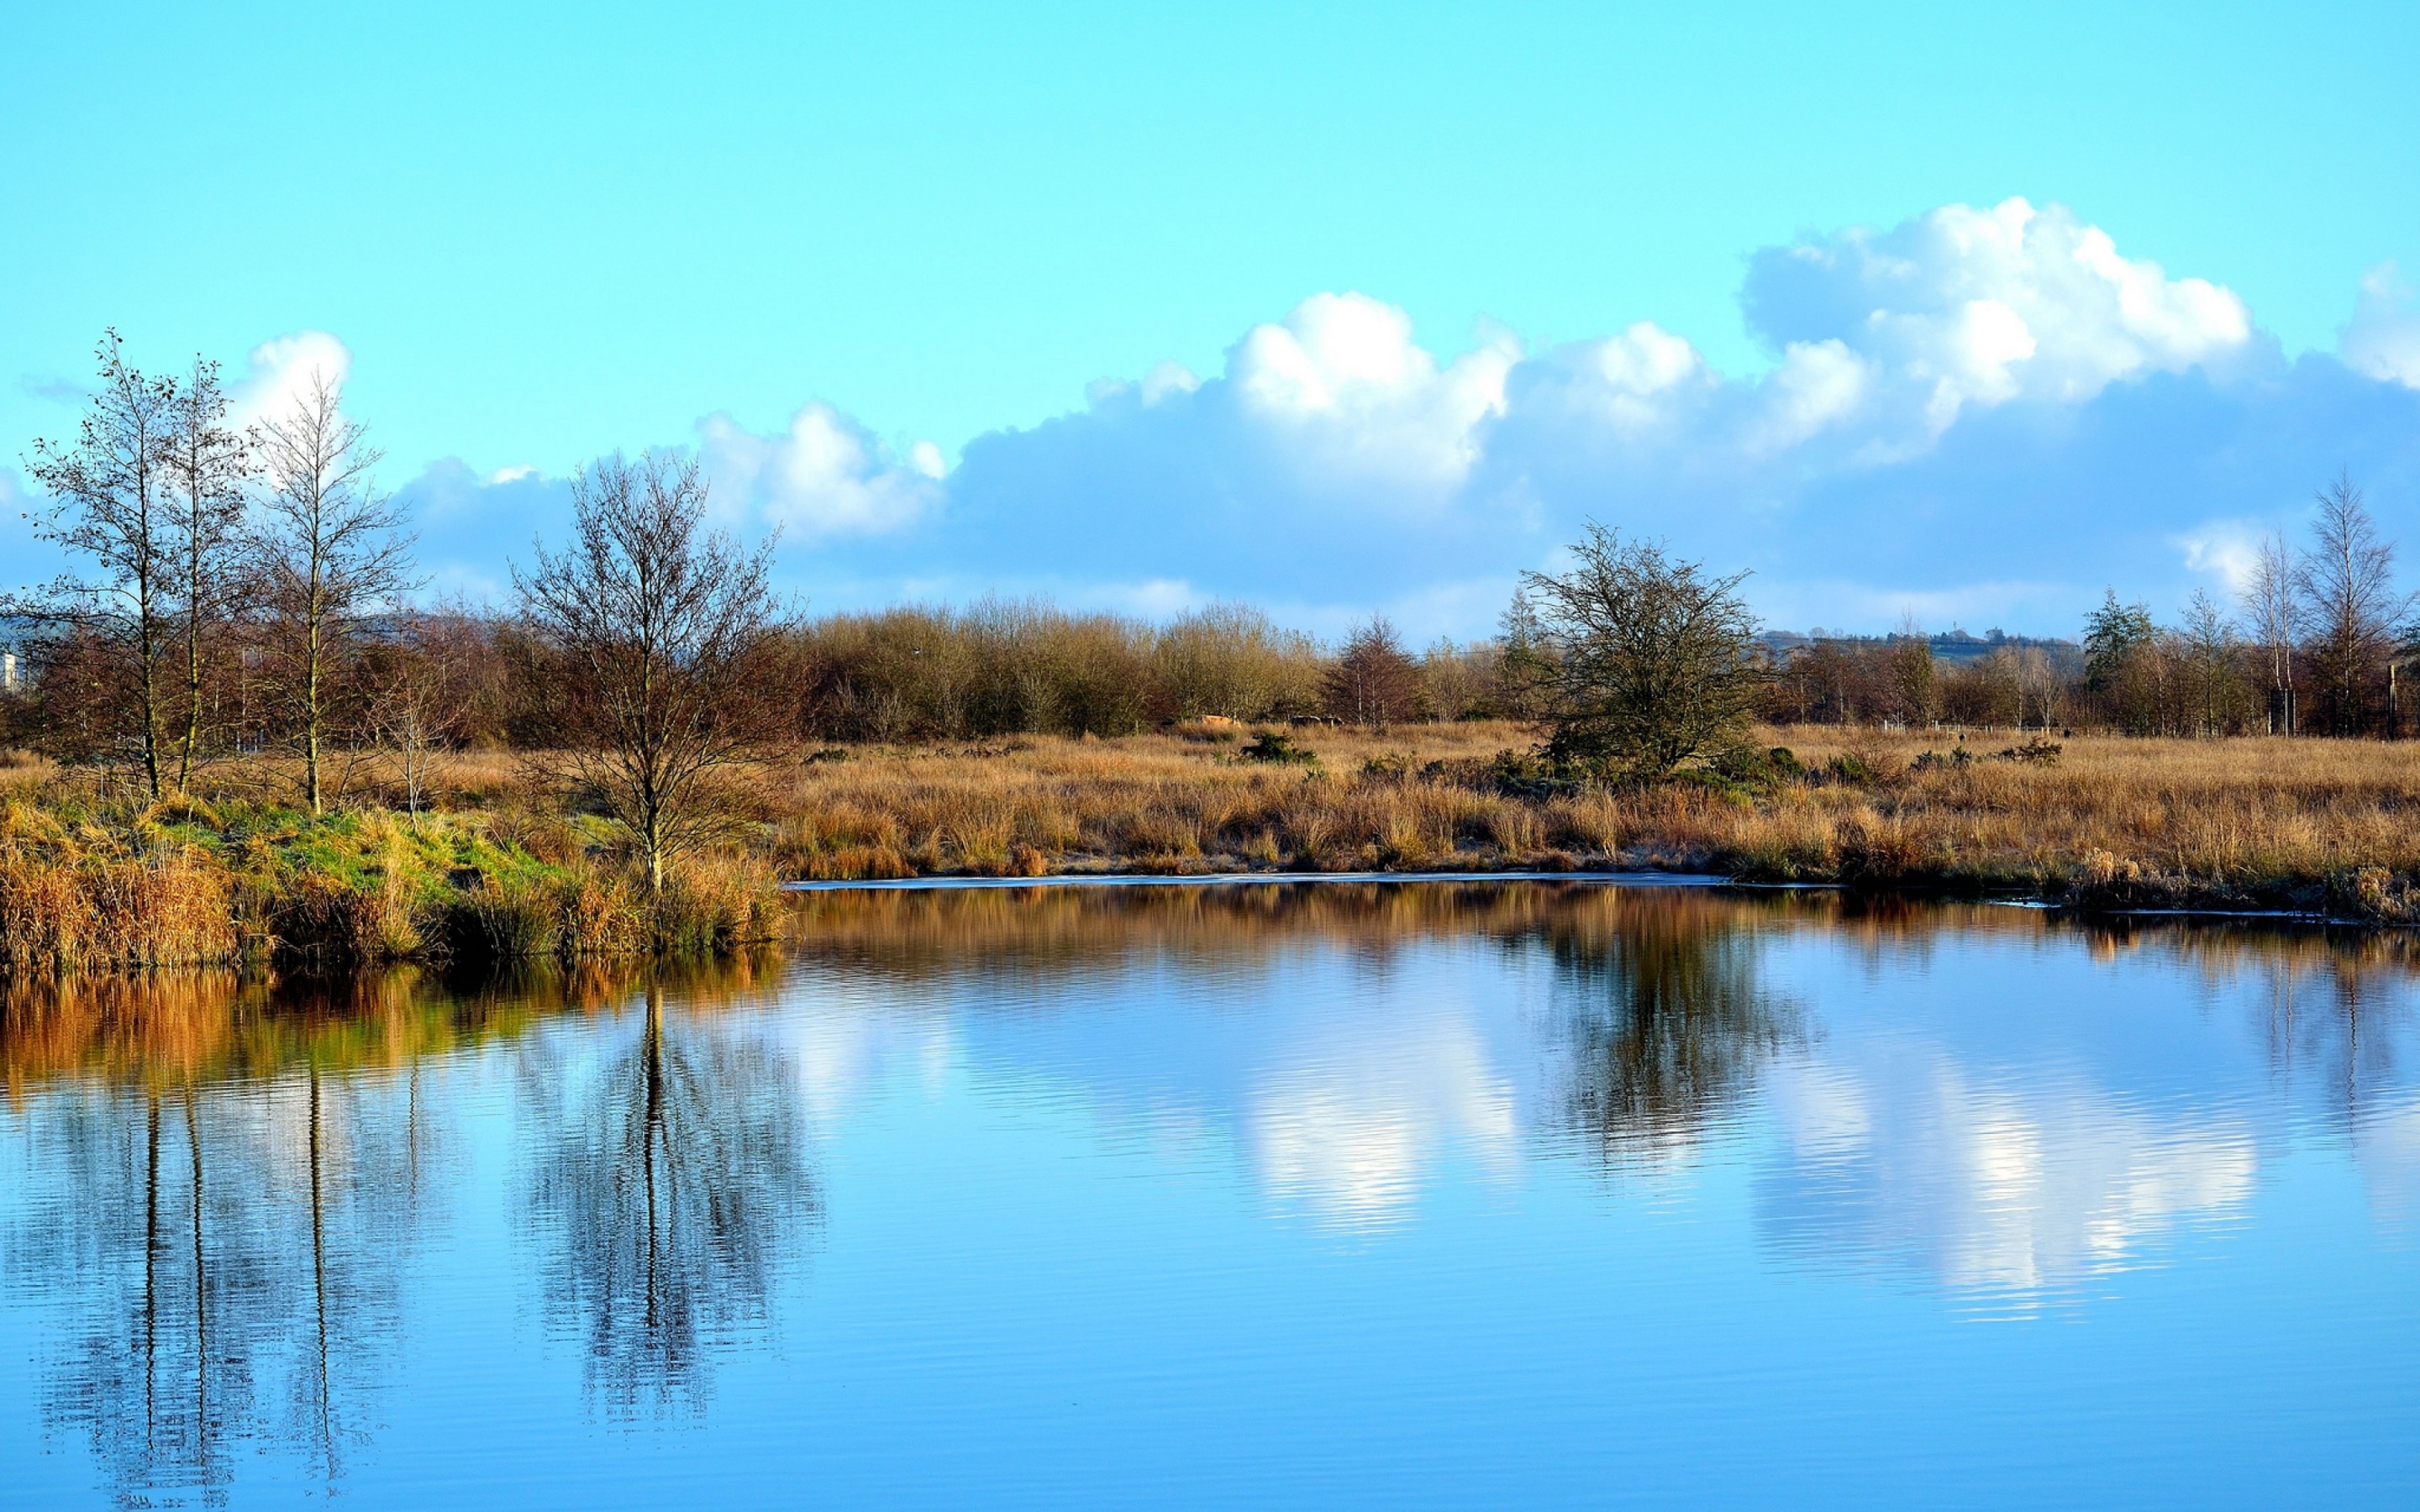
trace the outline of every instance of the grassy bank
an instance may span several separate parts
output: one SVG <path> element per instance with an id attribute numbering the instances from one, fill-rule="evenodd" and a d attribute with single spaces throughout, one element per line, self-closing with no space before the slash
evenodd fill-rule
<path id="1" fill-rule="evenodd" d="M 358 784 L 342 811 L 316 819 L 287 807 L 293 773 L 263 761 L 214 765 L 193 799 L 148 806 L 106 796 L 92 774 L 22 763 L 0 778 L 0 966 L 152 964 L 275 955 L 324 960 L 600 958 L 644 950 L 723 948 L 770 931 L 774 879 L 1050 872 L 1634 868 L 1720 872 L 1755 880 L 1835 882 L 1871 892 L 2025 895 L 2087 907 L 2285 908 L 2397 924 L 2420 922 L 2420 746 L 2357 741 L 2066 739 L 2035 760 L 2002 759 L 2018 737 L 1776 728 L 1758 737 L 1790 756 L 1641 793 L 1565 786 L 1498 752 L 1529 748 L 1534 733 L 1511 724 L 1466 723 L 1369 732 L 1322 728 L 1285 733 L 1295 750 L 1254 760 L 1251 731 L 1198 729 L 1106 740 L 1028 737 L 984 746 L 834 747 L 748 769 L 731 790 L 731 843 L 681 868 L 660 910 L 649 907 L 607 826 L 504 755 L 464 754 L 440 763 L 432 813 L 414 824 L 383 806 L 375 780 Z"/>
<path id="2" fill-rule="evenodd" d="M 661 900 L 648 899 L 598 825 L 577 819 L 465 810 L 411 819 L 369 806 L 318 816 L 232 792 L 152 804 L 93 797 L 70 774 L 48 774 L 0 800 L 0 971 L 199 964 L 267 959 L 328 966 L 410 961 L 588 960 L 644 953 L 726 949 L 770 933 L 774 880 L 761 861 L 741 853 L 706 858 L 678 871 Z"/>

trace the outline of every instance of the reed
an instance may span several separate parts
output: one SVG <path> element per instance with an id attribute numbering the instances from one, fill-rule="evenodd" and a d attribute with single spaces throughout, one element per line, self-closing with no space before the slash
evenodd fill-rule
<path id="1" fill-rule="evenodd" d="M 237 944 L 224 878 L 215 869 L 184 852 L 165 849 L 144 855 L 95 854 L 58 846 L 46 853 L 0 844 L 0 969 L 15 972 L 112 966 L 181 965 L 226 959 Z"/>

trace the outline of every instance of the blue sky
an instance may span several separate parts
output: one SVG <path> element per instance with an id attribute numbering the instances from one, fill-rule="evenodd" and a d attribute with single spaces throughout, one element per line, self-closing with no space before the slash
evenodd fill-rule
<path id="1" fill-rule="evenodd" d="M 2420 10 L 2385 7 L 2220 7 L 2125 16 L 2102 7 L 423 7 L 15 8 L 0 26 L 0 467 L 70 424 L 94 334 L 114 322 L 146 361 L 262 356 L 261 402 L 283 391 L 279 362 L 334 362 L 411 499 L 440 583 L 491 588 L 504 555 L 559 522 L 565 473 L 610 448 L 704 447 L 735 523 L 784 523 L 783 577 L 821 606 L 1025 590 L 1154 611 L 1211 596 L 1252 596 L 1323 629 L 1378 607 L 1422 632 L 1483 630 L 1514 575 L 1595 516 L 1755 573 L 1760 605 L 1783 622 L 1883 625 L 1901 613 L 2062 631 L 2106 580 L 2168 609 L 2349 463 L 2391 527 L 2420 522 L 2420 339 L 2400 287 L 2420 265 L 2420 109 L 2403 69 L 2420 48 Z M 0 555 L 40 564 L 12 519 Z"/>

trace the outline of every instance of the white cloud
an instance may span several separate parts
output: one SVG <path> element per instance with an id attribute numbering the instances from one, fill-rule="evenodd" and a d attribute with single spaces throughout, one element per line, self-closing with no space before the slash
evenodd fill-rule
<path id="1" fill-rule="evenodd" d="M 1147 406 L 1155 406 L 1172 395 L 1188 394 L 1199 389 L 1201 380 L 1188 369 L 1176 362 L 1164 360 L 1156 364 L 1146 373 L 1140 385 L 1141 402 Z"/>
<path id="2" fill-rule="evenodd" d="M 1792 342 L 1785 348 L 1782 365 L 1763 382 L 1763 415 L 1752 434 L 1755 447 L 1768 452 L 1799 444 L 1829 426 L 1851 418 L 1865 401 L 1873 377 L 1867 362 L 1836 338 L 1816 342 Z"/>
<path id="3" fill-rule="evenodd" d="M 1570 345 L 1549 355 L 1544 364 L 1555 370 L 1562 404 L 1580 416 L 1606 424 L 1621 437 L 1635 438 L 1677 419 L 1685 405 L 1716 380 L 1690 342 L 1642 320 L 1615 336 Z"/>
<path id="4" fill-rule="evenodd" d="M 1208 599 L 1184 579 L 1160 578 L 1131 583 L 1105 584 L 1086 596 L 1086 603 L 1154 620 L 1170 618 L 1203 605 Z"/>
<path id="5" fill-rule="evenodd" d="M 1501 604 L 1484 601 L 1592 519 L 1657 537 L 1723 571 L 1752 569 L 1750 598 L 1778 624 L 1884 628 L 1911 608 L 1927 622 L 2070 633 L 2108 584 L 2170 613 L 2193 589 L 2241 572 L 2242 539 L 2296 520 L 2313 484 L 2349 464 L 2397 534 L 2420 484 L 2420 323 L 2383 270 L 2369 278 L 2339 361 L 2316 354 L 2289 363 L 2230 290 L 2132 255 L 2067 208 L 2012 199 L 1989 208 L 1948 205 L 1885 230 L 1848 230 L 1756 253 L 1742 293 L 1746 324 L 1774 355 L 1764 371 L 1721 375 L 1685 337 L 1650 322 L 1529 352 L 1512 333 L 1482 325 L 1474 347 L 1451 358 L 1419 343 L 1407 312 L 1358 292 L 1323 292 L 1244 333 L 1208 378 L 1171 363 L 1090 386 L 1087 406 L 1036 425 L 972 438 L 953 465 L 929 442 L 894 454 L 866 425 L 824 405 L 808 405 L 783 433 L 755 435 L 718 413 L 697 431 L 721 505 L 736 517 L 783 522 L 816 549 L 790 557 L 816 596 L 991 591 L 1150 605 L 1239 595 L 1336 625 L 1384 606 L 1409 635 L 1484 633 Z"/>
<path id="6" fill-rule="evenodd" d="M 2359 373 L 2420 389 L 2420 303 L 2415 303 L 2412 290 L 2398 282 L 2397 266 L 2389 261 L 2374 268 L 2361 279 L 2353 318 L 2340 333 L 2340 348 L 2346 363 Z"/>
<path id="7" fill-rule="evenodd" d="M 2242 521 L 2227 520 L 2211 522 L 2176 538 L 2188 570 L 2216 576 L 2229 594 L 2241 592 L 2251 580 L 2265 531 L 2257 525 Z"/>
<path id="8" fill-rule="evenodd" d="M 719 506 L 727 512 L 737 508 L 808 537 L 882 534 L 912 525 L 939 505 L 944 467 L 939 450 L 930 442 L 915 442 L 904 462 L 867 429 L 829 405 L 814 402 L 799 409 L 785 434 L 758 437 L 721 412 L 708 417 L 699 424 L 700 454 Z"/>
<path id="9" fill-rule="evenodd" d="M 2199 278 L 2169 279 L 2156 262 L 2122 257 L 2109 236 L 2056 204 L 2038 209 L 2021 197 L 1986 209 L 1951 204 L 1878 236 L 1861 229 L 1759 255 L 1751 273 L 1748 298 L 1752 320 L 1776 344 L 1833 339 L 1879 367 L 1899 393 L 1904 413 L 1936 435 L 1967 409 L 2027 398 L 2071 404 L 2090 399 L 2109 384 L 2154 371 L 2180 372 L 2240 351 L 2252 338 L 2249 312 L 2234 293 Z"/>
<path id="10" fill-rule="evenodd" d="M 1109 406 L 1130 397 L 1145 408 L 1154 408 L 1170 399 L 1191 394 L 1200 389 L 1202 380 L 1187 367 L 1175 362 L 1165 360 L 1154 364 L 1137 383 L 1115 378 L 1101 378 L 1087 386 L 1087 402 L 1095 408 Z"/>
<path id="11" fill-rule="evenodd" d="M 311 390 L 316 379 L 340 386 L 349 375 L 351 354 L 341 341 L 325 332 L 304 331 L 273 338 L 256 347 L 248 356 L 247 372 L 229 388 L 229 419 L 239 427 L 287 414 Z"/>
<path id="12" fill-rule="evenodd" d="M 1461 481 L 1479 454 L 1481 424 L 1504 409 L 1506 377 L 1521 353 L 1503 339 L 1486 343 L 1440 369 L 1433 356 L 1413 341 L 1410 319 L 1404 311 L 1357 293 L 1316 295 L 1301 302 L 1282 322 L 1255 327 L 1229 353 L 1227 378 L 1244 412 L 1264 425 L 1303 472 L 1350 486 L 1373 483 L 1402 488 L 1407 501 L 1438 499 Z"/>

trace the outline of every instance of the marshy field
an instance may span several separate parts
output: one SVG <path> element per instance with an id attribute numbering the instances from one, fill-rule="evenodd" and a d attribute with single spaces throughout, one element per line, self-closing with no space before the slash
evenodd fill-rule
<path id="1" fill-rule="evenodd" d="M 782 881 L 1091 872 L 1642 870 L 1716 873 L 1749 881 L 1830 883 L 1879 893 L 2025 896 L 2088 909 L 2288 910 L 2388 925 L 2420 920 L 2411 883 L 2420 872 L 2420 746 L 2363 740 L 2172 739 L 1766 726 L 1755 733 L 1763 759 L 1637 790 L 1558 782 L 1533 769 L 1534 728 L 1475 721 L 1380 729 L 1191 725 L 1114 739 L 1020 736 L 984 743 L 818 746 L 737 769 L 722 788 L 719 839 L 679 859 L 661 902 L 645 900 L 622 842 L 585 797 L 517 754 L 464 752 L 436 758 L 416 816 L 377 760 L 354 763 L 332 810 L 315 819 L 297 805 L 291 764 L 272 759 L 221 761 L 200 773 L 189 795 L 150 803 L 98 771 L 14 757 L 0 777 L 0 961 L 10 966 L 211 963 L 270 952 L 328 960 L 598 958 L 671 945 L 724 949 L 774 933 Z"/>

